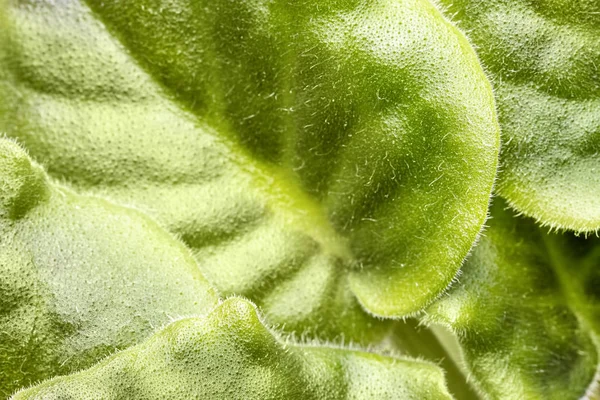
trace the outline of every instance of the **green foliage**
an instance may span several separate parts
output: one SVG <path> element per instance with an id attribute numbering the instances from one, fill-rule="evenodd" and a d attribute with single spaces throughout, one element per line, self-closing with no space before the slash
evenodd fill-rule
<path id="1" fill-rule="evenodd" d="M 485 0 L 441 0 L 460 27 L 467 31 L 493 81 L 503 135 L 500 173 L 496 189 L 518 211 L 535 218 L 543 225 L 580 231 L 598 231 L 600 227 L 600 3 L 596 0 Z"/>
<path id="2" fill-rule="evenodd" d="M 492 208 L 490 226 L 463 268 L 460 283 L 427 311 L 427 320 L 447 324 L 456 332 L 468 367 L 483 394 L 494 399 L 579 399 L 584 395 L 599 365 L 597 343 L 600 338 L 600 240 L 545 233 L 530 219 L 516 218 L 503 201 L 497 200 Z"/>
<path id="3" fill-rule="evenodd" d="M 600 399 L 600 240 L 590 234 L 600 229 L 600 3 L 596 0 L 440 0 L 439 7 L 430 0 L 130 0 L 0 0 L 0 133 L 0 201 L 0 396 L 43 399 L 452 399 Z M 495 178 L 497 192 L 487 229 L 479 239 Z M 546 233 L 544 226 L 581 232 Z M 499 150 L 499 126 L 505 135 Z"/>
<path id="4" fill-rule="evenodd" d="M 288 345 L 263 325 L 253 305 L 247 301 L 233 298 L 220 305 L 205 318 L 189 318 L 174 322 L 155 334 L 143 343 L 106 359 L 91 369 L 66 377 L 57 378 L 17 394 L 13 399 L 86 399 L 91 398 L 114 399 L 189 399 L 193 398 L 233 400 L 294 399 L 302 400 L 371 399 L 451 399 L 446 389 L 441 369 L 428 363 L 383 357 L 375 354 L 330 347 L 298 346 Z"/>
<path id="5" fill-rule="evenodd" d="M 173 1 L 87 1 L 70 0 L 59 3 L 9 4 L 2 10 L 7 29 L 2 34 L 3 52 L 0 92 L 0 130 L 17 139 L 56 177 L 84 192 L 99 194 L 119 203 L 134 205 L 180 236 L 193 251 L 204 274 L 222 295 L 242 294 L 258 303 L 270 321 L 294 332 L 308 332 L 324 338 L 339 337 L 365 343 L 384 336 L 389 327 L 368 315 L 396 317 L 415 313 L 434 300 L 452 281 L 483 224 L 495 171 L 499 143 L 492 91 L 467 40 L 426 0 L 378 1 L 368 5 L 355 1 Z"/>
<path id="6" fill-rule="evenodd" d="M 41 168 L 30 160 L 22 149 L 12 141 L 0 138 L 0 308 L 0 396 L 7 396 L 16 389 L 42 379 L 88 367 L 112 352 L 136 344 L 174 317 L 204 313 L 216 305 L 217 297 L 200 272 L 188 250 L 154 222 L 139 212 L 109 203 L 102 199 L 76 195 L 68 189 L 50 183 Z"/>

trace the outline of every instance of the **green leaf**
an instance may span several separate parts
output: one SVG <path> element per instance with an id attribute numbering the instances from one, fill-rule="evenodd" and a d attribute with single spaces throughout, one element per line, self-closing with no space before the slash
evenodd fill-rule
<path id="1" fill-rule="evenodd" d="M 242 294 L 259 304 L 271 322 L 293 331 L 364 342 L 386 334 L 389 328 L 370 315 L 397 317 L 417 312 L 441 294 L 454 277 L 484 222 L 497 160 L 498 130 L 491 88 L 469 43 L 427 0 L 373 1 L 176 1 L 140 0 L 123 2 L 66 0 L 59 2 L 9 2 L 2 9 L 0 79 L 0 129 L 21 142 L 52 176 L 73 186 L 143 210 L 180 237 L 192 248 L 205 276 L 223 295 Z"/>
<path id="2" fill-rule="evenodd" d="M 597 348 L 600 337 L 600 239 L 545 233 L 530 219 L 516 217 L 499 198 L 492 207 L 490 225 L 464 266 L 460 282 L 428 310 L 427 320 L 446 324 L 454 330 L 464 351 L 466 365 L 479 388 L 491 399 L 579 399 L 587 392 L 591 396 L 593 376 L 600 367 Z"/>
<path id="3" fill-rule="evenodd" d="M 565 228 L 577 231 L 594 231 L 600 229 L 600 4 L 597 0 L 519 0 L 515 1 L 493 0 L 441 0 L 460 27 L 467 31 L 494 83 L 500 122 L 504 136 L 501 154 L 501 170 L 496 190 L 517 210 L 538 220 L 541 224 L 556 228 Z"/>
<path id="4" fill-rule="evenodd" d="M 393 329 L 388 336 L 387 340 L 375 347 L 378 352 L 386 354 L 386 350 L 394 354 L 430 361 L 435 363 L 444 370 L 449 393 L 459 400 L 482 400 L 468 380 L 468 372 L 462 368 L 461 360 L 455 358 L 446 344 L 442 334 L 454 338 L 454 335 L 442 326 L 438 325 L 428 327 L 421 324 L 417 318 L 408 318 L 402 321 L 397 321 Z"/>
<path id="5" fill-rule="evenodd" d="M 0 138 L 0 397 L 4 398 L 17 389 L 43 379 L 88 367 L 117 350 L 136 344 L 175 317 L 202 314 L 214 307 L 218 299 L 202 275 L 189 251 L 154 222 L 139 212 L 112 204 L 102 199 L 77 195 L 65 188 L 49 182 L 43 170 L 29 159 L 24 151 L 13 141 Z"/>
<path id="6" fill-rule="evenodd" d="M 86 371 L 48 381 L 34 388 L 20 392 L 12 399 L 123 399 L 140 398 L 149 399 L 222 399 L 226 400 L 281 399 L 323 400 L 354 399 L 452 399 L 445 387 L 442 371 L 435 365 L 418 361 L 389 358 L 373 354 L 331 347 L 305 346 L 290 345 L 264 326 L 252 304 L 245 300 L 231 298 L 219 306 L 205 318 L 189 318 L 174 322 L 152 336 L 142 344 L 116 354 Z"/>

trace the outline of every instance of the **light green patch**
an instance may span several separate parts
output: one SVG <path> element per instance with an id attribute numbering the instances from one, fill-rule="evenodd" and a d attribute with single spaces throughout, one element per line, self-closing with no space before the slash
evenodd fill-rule
<path id="1" fill-rule="evenodd" d="M 538 220 L 541 225 L 584 232 L 600 230 L 600 3 L 596 0 L 485 0 L 441 0 L 460 27 L 465 30 L 475 46 L 494 84 L 503 139 L 500 173 L 496 189 L 515 209 Z"/>
<path id="2" fill-rule="evenodd" d="M 392 358 L 339 348 L 288 345 L 262 324 L 253 305 L 245 300 L 230 298 L 205 317 L 183 319 L 172 323 L 141 344 L 110 357 L 89 369 L 69 376 L 56 378 L 17 394 L 12 399 L 112 399 L 161 399 L 261 400 L 268 399 L 311 400 L 424 399 L 439 400 L 452 398 L 446 390 L 442 371 L 437 366 L 424 362 Z"/>
<path id="3" fill-rule="evenodd" d="M 371 1 L 175 1 L 141 0 L 124 2 L 68 0 L 59 2 L 7 2 L 0 13 L 5 28 L 0 34 L 0 129 L 19 140 L 53 177 L 84 191 L 105 196 L 118 203 L 134 205 L 180 236 L 194 253 L 205 276 L 224 295 L 238 294 L 248 297 L 261 307 L 269 321 L 293 332 L 366 343 L 382 338 L 390 327 L 371 316 L 399 317 L 416 313 L 442 293 L 455 276 L 484 221 L 497 161 L 498 130 L 491 88 L 468 41 L 427 0 Z"/>
<path id="4" fill-rule="evenodd" d="M 88 367 L 117 350 L 136 344 L 173 318 L 206 313 L 217 303 L 216 295 L 200 272 L 188 249 L 154 222 L 139 212 L 112 204 L 102 199 L 77 195 L 63 187 L 51 184 L 40 166 L 31 161 L 20 147 L 10 140 L 0 139 L 0 397 L 7 397 L 15 390 L 43 379 Z"/>

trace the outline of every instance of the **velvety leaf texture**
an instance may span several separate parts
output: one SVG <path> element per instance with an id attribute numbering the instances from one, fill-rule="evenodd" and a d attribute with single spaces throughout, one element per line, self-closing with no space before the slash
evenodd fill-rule
<path id="1" fill-rule="evenodd" d="M 536 219 L 544 225 L 581 231 L 597 231 L 600 226 L 600 2 L 596 0 L 485 0 L 441 0 L 460 27 L 467 31 L 494 83 L 500 121 L 504 137 L 501 158 L 501 168 L 496 189 L 517 210 Z"/>
<path id="2" fill-rule="evenodd" d="M 495 399 L 576 399 L 583 398 L 596 399 L 600 394 L 597 382 L 599 376 L 598 347 L 600 330 L 600 240 L 595 237 L 586 238 L 548 233 L 536 226 L 533 220 L 514 216 L 504 201 L 496 199 L 489 228 L 466 263 L 459 284 L 428 310 L 427 320 L 445 323 L 455 331 L 463 350 L 466 365 L 475 382 L 486 398 Z"/>
<path id="3" fill-rule="evenodd" d="M 0 398 L 12 395 L 14 399 L 393 399 L 538 400 L 600 399 L 600 157 L 600 1 L 591 0 L 0 0 L 0 213 Z M 495 178 L 495 203 L 487 209 Z M 488 229 L 479 235 L 489 211 Z"/>
<path id="4" fill-rule="evenodd" d="M 455 276 L 484 221 L 498 156 L 498 129 L 491 88 L 468 41 L 426 0 L 368 1 L 245 1 L 213 0 L 199 1 L 117 0 L 4 1 L 0 17 L 4 28 L 0 33 L 0 129 L 19 140 L 53 177 L 77 188 L 144 211 L 181 238 L 191 248 L 205 276 L 223 295 L 242 294 L 259 304 L 269 321 L 292 331 L 366 342 L 382 337 L 390 328 L 370 315 L 397 317 L 417 312 L 441 294 Z"/>
<path id="5" fill-rule="evenodd" d="M 373 354 L 336 348 L 288 345 L 263 325 L 253 305 L 245 300 L 230 298 L 204 318 L 189 318 L 174 322 L 155 334 L 143 343 L 108 358 L 92 368 L 70 376 L 57 378 L 15 395 L 13 400 L 28 399 L 60 400 L 77 399 L 197 399 L 249 400 L 284 399 L 313 400 L 372 399 L 433 400 L 452 399 L 446 390 L 441 369 L 429 363 L 388 358 Z"/>
<path id="6" fill-rule="evenodd" d="M 26 153 L 13 141 L 0 138 L 0 396 L 5 398 L 17 389 L 49 377 L 88 367 L 117 350 L 136 344 L 173 318 L 206 313 L 217 304 L 216 295 L 200 272 L 190 252 L 167 232 L 139 212 L 112 204 L 102 199 L 77 195 L 63 187 L 51 184 L 42 169 L 30 160 Z"/>

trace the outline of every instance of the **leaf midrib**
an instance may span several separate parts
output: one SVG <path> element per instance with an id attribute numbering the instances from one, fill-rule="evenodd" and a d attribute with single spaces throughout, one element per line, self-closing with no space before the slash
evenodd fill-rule
<path id="1" fill-rule="evenodd" d="M 110 24 L 106 23 L 101 13 L 97 12 L 87 0 L 80 0 L 87 8 L 90 16 L 100 23 L 111 39 L 115 41 L 128 57 L 149 79 L 158 88 L 157 93 L 163 100 L 172 104 L 187 118 L 195 124 L 207 124 L 218 134 L 206 133 L 212 135 L 215 140 L 225 146 L 229 151 L 226 155 L 235 154 L 228 159 L 250 177 L 258 188 L 260 193 L 269 199 L 269 205 L 285 226 L 294 226 L 296 230 L 302 231 L 319 243 L 322 249 L 335 256 L 345 261 L 346 265 L 356 265 L 347 239 L 340 234 L 332 225 L 325 210 L 317 200 L 302 189 L 299 178 L 290 170 L 271 163 L 267 163 L 257 159 L 234 138 L 229 125 L 223 118 L 217 124 L 209 118 L 203 119 L 194 113 L 175 91 L 153 75 L 126 45 L 119 32 L 111 28 Z M 284 148 L 287 153 L 286 160 L 291 160 L 289 153 L 291 149 L 292 136 L 288 135 Z M 284 96 L 285 107 L 290 108 L 293 104 L 293 96 Z M 220 99 L 224 99 L 222 90 L 215 90 Z M 293 122 L 289 121 L 288 126 L 293 127 Z M 289 75 L 287 81 L 291 85 Z M 288 89 L 286 84 L 284 91 Z"/>

